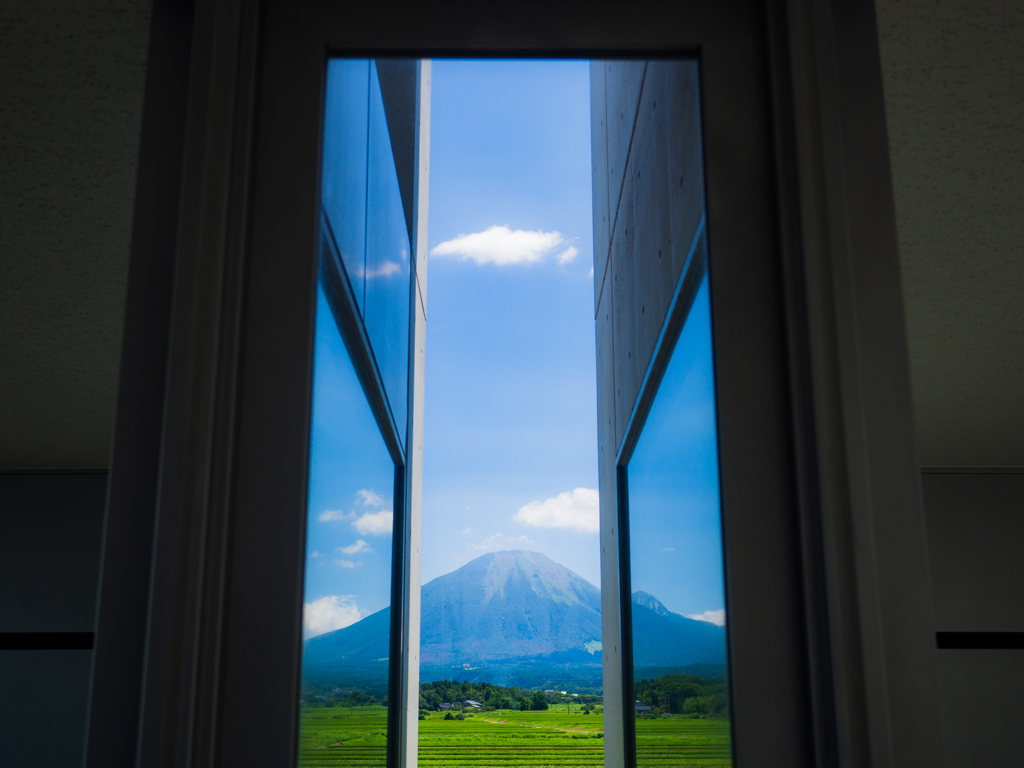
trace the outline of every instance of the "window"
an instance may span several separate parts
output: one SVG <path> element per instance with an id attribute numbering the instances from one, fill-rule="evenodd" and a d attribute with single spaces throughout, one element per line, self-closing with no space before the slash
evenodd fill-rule
<path id="1" fill-rule="evenodd" d="M 402 606 L 405 466 L 404 448 L 408 421 L 411 250 L 409 231 L 377 62 L 365 60 L 335 60 L 328 63 L 322 191 L 321 276 L 317 302 L 303 622 L 304 637 L 299 764 L 318 764 L 324 761 L 377 766 L 393 762 L 401 670 L 401 611 L 392 611 L 392 605 Z"/>
<path id="2" fill-rule="evenodd" d="M 731 761 L 725 624 L 726 618 L 709 293 L 705 277 L 672 355 L 629 463 L 620 473 L 628 521 L 629 625 L 633 686 L 636 756 L 637 766 L 661 765 L 665 759 Z"/>

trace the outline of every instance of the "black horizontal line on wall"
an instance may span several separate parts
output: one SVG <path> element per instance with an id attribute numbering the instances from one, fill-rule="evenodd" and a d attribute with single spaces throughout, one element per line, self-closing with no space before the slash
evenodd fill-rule
<path id="1" fill-rule="evenodd" d="M 0 650 L 91 650 L 94 646 L 94 632 L 0 632 Z"/>
<path id="2" fill-rule="evenodd" d="M 949 650 L 957 649 L 962 650 L 1024 650 L 1024 632 L 936 632 L 936 644 L 938 649 Z"/>

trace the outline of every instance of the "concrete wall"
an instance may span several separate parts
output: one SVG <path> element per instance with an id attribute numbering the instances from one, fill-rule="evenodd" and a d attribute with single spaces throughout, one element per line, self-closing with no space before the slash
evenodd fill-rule
<path id="1" fill-rule="evenodd" d="M 591 64 L 592 157 L 594 228 L 594 275 L 598 378 L 598 424 L 602 566 L 603 662 L 605 691 L 621 689 L 621 650 L 619 646 L 619 587 L 615 461 L 688 253 L 703 214 L 703 194 L 697 65 L 693 62 L 595 62 Z M 605 696 L 605 753 L 608 766 L 623 763 L 622 702 Z"/>

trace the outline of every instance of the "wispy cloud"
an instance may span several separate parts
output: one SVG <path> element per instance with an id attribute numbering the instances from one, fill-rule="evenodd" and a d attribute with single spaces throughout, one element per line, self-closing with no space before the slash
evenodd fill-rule
<path id="1" fill-rule="evenodd" d="M 473 527 L 468 527 L 464 529 L 460 532 L 464 535 L 469 533 L 474 530 Z"/>
<path id="2" fill-rule="evenodd" d="M 337 551 L 350 555 L 362 552 L 373 552 L 372 548 L 368 545 L 366 541 L 360 539 L 350 545 L 345 547 L 339 547 Z"/>
<path id="3" fill-rule="evenodd" d="M 324 556 L 318 551 L 313 551 L 310 555 L 310 557 L 315 558 L 321 558 Z"/>
<path id="4" fill-rule="evenodd" d="M 558 263 L 563 265 L 573 260 L 579 253 L 577 248 L 573 246 L 569 246 L 567 249 L 557 256 Z"/>
<path id="5" fill-rule="evenodd" d="M 304 603 L 303 618 L 304 636 L 308 638 L 348 626 L 359 620 L 363 616 L 352 595 L 334 595 L 322 597 L 309 603 Z"/>
<path id="6" fill-rule="evenodd" d="M 345 521 L 354 519 L 356 515 L 354 512 L 347 513 L 337 510 L 325 510 L 318 516 L 318 520 L 322 522 L 335 521 Z"/>
<path id="7" fill-rule="evenodd" d="M 725 612 L 723 608 L 718 610 L 708 610 L 701 614 L 696 614 L 686 615 L 686 617 L 695 620 L 708 622 L 720 626 L 724 626 L 725 622 Z"/>
<path id="8" fill-rule="evenodd" d="M 383 497 L 371 489 L 360 489 L 356 494 L 356 503 L 366 506 L 381 506 L 384 502 Z"/>
<path id="9" fill-rule="evenodd" d="M 337 559 L 333 562 L 339 566 L 343 568 L 349 569 L 353 569 L 357 567 L 358 563 L 344 559 Z"/>
<path id="10" fill-rule="evenodd" d="M 469 543 L 466 548 L 485 552 L 502 550 L 535 544 L 536 542 L 523 535 L 517 537 L 509 536 L 499 532 L 488 537 L 477 543 Z"/>
<path id="11" fill-rule="evenodd" d="M 389 511 L 374 512 L 376 513 L 367 512 L 352 522 L 352 526 L 361 534 L 368 535 L 382 536 L 391 534 L 393 529 L 393 512 Z"/>
<path id="12" fill-rule="evenodd" d="M 513 517 L 514 521 L 530 526 L 548 528 L 570 528 L 581 532 L 594 533 L 599 532 L 599 494 L 597 490 L 580 487 L 570 492 L 564 492 L 555 497 L 542 501 L 534 501 L 520 508 Z"/>
<path id="13" fill-rule="evenodd" d="M 676 548 L 672 547 L 663 547 L 662 550 L 668 552 L 674 552 Z"/>
<path id="14" fill-rule="evenodd" d="M 522 230 L 512 230 L 508 227 L 494 225 L 481 232 L 464 234 L 435 246 L 430 252 L 432 256 L 452 257 L 464 260 L 472 260 L 478 264 L 495 264 L 501 266 L 540 262 L 567 241 L 565 237 L 558 231 L 547 232 Z M 572 260 L 579 252 L 571 245 L 556 256 L 559 263 L 564 264 Z"/>

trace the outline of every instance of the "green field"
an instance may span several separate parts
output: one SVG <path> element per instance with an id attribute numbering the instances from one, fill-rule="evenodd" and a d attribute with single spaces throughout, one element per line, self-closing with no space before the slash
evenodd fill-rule
<path id="1" fill-rule="evenodd" d="M 423 768 L 533 766 L 544 768 L 603 765 L 602 715 L 567 714 L 562 707 L 542 712 L 496 711 L 474 714 L 463 721 L 443 720 L 441 713 L 434 713 L 426 720 L 419 721 L 419 763 Z M 385 707 L 304 707 L 300 740 L 300 766 L 385 766 Z M 731 766 L 729 722 L 721 719 L 697 720 L 674 716 L 668 719 L 636 720 L 638 765 L 662 768 L 681 766 Z"/>

